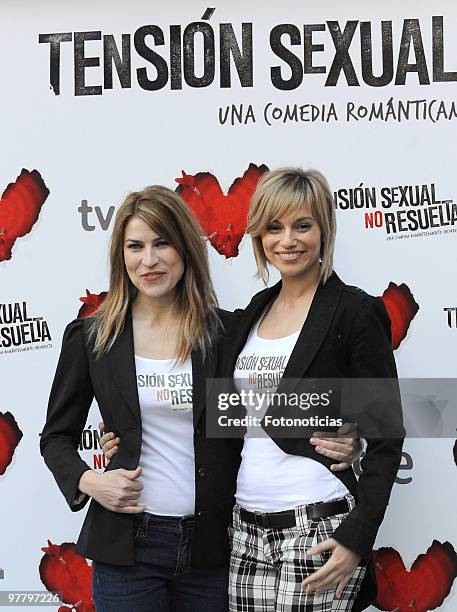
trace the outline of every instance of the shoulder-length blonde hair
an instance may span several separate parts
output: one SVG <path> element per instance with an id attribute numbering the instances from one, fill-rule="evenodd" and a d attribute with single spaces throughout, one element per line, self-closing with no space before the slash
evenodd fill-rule
<path id="1" fill-rule="evenodd" d="M 111 238 L 109 256 L 110 270 L 109 291 L 104 301 L 92 318 L 90 331 L 95 340 L 94 349 L 98 356 L 110 349 L 122 330 L 132 302 L 137 294 L 137 290 L 130 280 L 125 267 L 124 252 L 125 228 L 130 219 L 134 217 L 141 219 L 155 232 L 176 249 L 184 263 L 184 273 L 177 285 L 177 296 L 173 308 L 178 321 L 178 335 L 177 358 L 179 362 L 185 360 L 194 348 L 200 349 L 204 356 L 212 347 L 221 327 L 220 321 L 216 311 L 217 301 L 210 276 L 207 252 L 200 226 L 182 199 L 173 191 L 163 186 L 155 185 L 138 192 L 130 193 L 118 209 Z"/>
<path id="2" fill-rule="evenodd" d="M 324 284 L 332 272 L 336 229 L 336 219 L 333 196 L 327 181 L 323 175 L 316 170 L 304 170 L 298 167 L 283 167 L 264 174 L 260 179 L 251 200 L 246 231 L 252 238 L 253 248 L 258 270 L 258 276 L 267 284 L 269 274 L 267 266 L 268 262 L 263 248 L 261 236 L 266 230 L 271 221 L 296 211 L 304 204 L 308 206 L 313 217 L 319 226 L 321 234 L 321 252 L 320 279 Z"/>

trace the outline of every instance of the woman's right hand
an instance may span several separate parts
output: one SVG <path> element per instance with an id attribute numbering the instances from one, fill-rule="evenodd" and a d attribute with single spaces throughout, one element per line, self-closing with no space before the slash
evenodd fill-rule
<path id="1" fill-rule="evenodd" d="M 100 434 L 103 434 L 100 440 L 100 445 L 105 456 L 109 460 L 118 452 L 119 448 L 120 438 L 115 436 L 116 435 L 112 432 L 105 433 L 105 427 L 102 421 L 99 425 Z"/>
<path id="2" fill-rule="evenodd" d="M 141 467 L 138 467 L 134 470 L 116 469 L 102 473 L 98 473 L 92 470 L 88 470 L 82 474 L 78 486 L 79 490 L 93 498 L 101 505 L 110 511 L 122 513 L 140 513 L 144 511 L 144 506 L 138 504 L 139 497 L 143 486 L 139 480 L 141 473 Z"/>

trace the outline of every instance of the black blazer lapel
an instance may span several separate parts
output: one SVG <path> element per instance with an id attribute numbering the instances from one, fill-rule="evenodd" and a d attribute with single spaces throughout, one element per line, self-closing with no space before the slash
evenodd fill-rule
<path id="1" fill-rule="evenodd" d="M 328 332 L 340 299 L 344 285 L 335 273 L 332 274 L 324 285 L 320 284 L 315 293 L 307 316 L 276 391 L 277 394 L 284 393 L 292 393 L 296 387 L 299 380 L 306 377 L 306 373 L 324 340 Z M 274 413 L 280 407 L 275 404 L 270 404 L 265 415 Z"/>
<path id="2" fill-rule="evenodd" d="M 344 285 L 334 271 L 325 284 L 320 284 L 316 291 L 306 320 L 302 328 L 283 375 L 283 379 L 298 378 L 304 376 L 321 345 L 327 333 L 339 302 Z M 267 306 L 280 292 L 282 285 L 281 281 L 272 287 L 256 295 L 241 315 L 236 335 L 229 345 L 227 355 L 223 360 L 225 365 L 224 370 L 228 377 L 232 376 L 236 360 L 248 337 L 250 330 Z M 277 390 L 280 391 L 281 383 Z"/>
<path id="3" fill-rule="evenodd" d="M 220 375 L 225 378 L 232 378 L 237 358 L 245 344 L 252 327 L 270 302 L 276 297 L 281 288 L 281 281 L 271 287 L 254 296 L 250 303 L 244 310 L 240 316 L 238 322 L 233 338 L 228 340 L 226 350 L 221 358 L 221 364 Z"/>
<path id="4" fill-rule="evenodd" d="M 193 424 L 195 429 L 206 405 L 207 393 L 207 380 L 213 378 L 215 374 L 216 359 L 212 352 L 204 362 L 201 352 L 198 350 L 194 350 L 191 355 L 192 367 L 193 395 L 192 393 L 193 403 Z"/>
<path id="5" fill-rule="evenodd" d="M 129 407 L 135 422 L 141 422 L 141 414 L 139 404 L 134 353 L 133 330 L 131 314 L 128 313 L 123 330 L 107 354 L 113 379 L 119 392 Z M 206 379 L 214 377 L 215 369 L 215 360 L 214 356 L 204 362 L 200 351 L 193 351 L 191 355 L 193 386 L 193 422 L 195 427 L 205 406 L 206 398 Z"/>
<path id="6" fill-rule="evenodd" d="M 319 349 L 328 331 L 339 302 L 344 285 L 334 271 L 325 284 L 320 284 L 315 293 L 306 319 L 290 357 L 277 392 L 281 391 L 283 380 L 292 379 L 298 379 L 306 375 L 307 371 Z"/>
<path id="7" fill-rule="evenodd" d="M 133 334 L 133 330 L 131 314 L 129 313 L 126 318 L 123 330 L 107 354 L 113 379 L 116 386 L 131 412 L 136 423 L 141 423 L 141 417 L 137 387 L 134 351 Z"/>

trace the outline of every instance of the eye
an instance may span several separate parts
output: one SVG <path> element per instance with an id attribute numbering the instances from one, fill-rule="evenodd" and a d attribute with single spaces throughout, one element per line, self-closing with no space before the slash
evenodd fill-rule
<path id="1" fill-rule="evenodd" d="M 162 239 L 160 239 L 156 241 L 155 246 L 160 247 L 169 246 L 169 244 L 166 240 Z"/>
<path id="2" fill-rule="evenodd" d="M 312 227 L 312 224 L 309 222 L 299 222 L 301 223 L 297 224 L 297 229 L 306 231 Z"/>
<path id="3" fill-rule="evenodd" d="M 139 249 L 143 246 L 139 243 L 132 242 L 127 245 L 127 248 L 133 250 Z"/>
<path id="4" fill-rule="evenodd" d="M 269 222 L 267 226 L 267 231 L 272 232 L 276 232 L 281 230 L 281 225 L 276 222 Z"/>

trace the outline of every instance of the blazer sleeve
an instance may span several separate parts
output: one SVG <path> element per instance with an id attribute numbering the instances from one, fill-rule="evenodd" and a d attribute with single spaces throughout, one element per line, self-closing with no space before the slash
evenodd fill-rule
<path id="1" fill-rule="evenodd" d="M 46 422 L 41 435 L 40 450 L 47 466 L 51 471 L 59 487 L 72 511 L 77 511 L 83 508 L 89 497 L 79 491 L 78 485 L 81 475 L 90 468 L 81 458 L 77 450 L 81 436 L 94 395 L 83 334 L 83 320 L 75 320 L 67 326 L 64 333 L 61 351 L 49 398 Z"/>
<path id="2" fill-rule="evenodd" d="M 397 382 L 397 372 L 391 345 L 391 322 L 383 302 L 379 299 L 366 295 L 357 314 L 350 341 L 350 369 L 352 378 L 380 378 L 391 379 L 391 400 L 387 409 L 388 417 L 395 419 L 395 438 L 367 438 L 366 453 L 361 462 L 362 472 L 358 481 L 358 501 L 355 507 L 335 531 L 333 536 L 336 540 L 368 561 L 389 501 L 391 490 L 400 465 L 404 434 L 399 388 Z M 382 401 L 377 406 L 377 397 L 373 397 L 372 405 L 382 412 Z"/>

